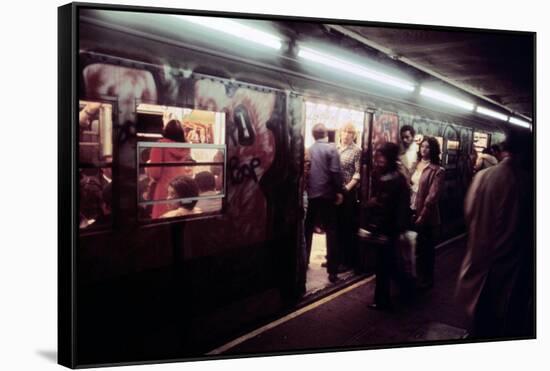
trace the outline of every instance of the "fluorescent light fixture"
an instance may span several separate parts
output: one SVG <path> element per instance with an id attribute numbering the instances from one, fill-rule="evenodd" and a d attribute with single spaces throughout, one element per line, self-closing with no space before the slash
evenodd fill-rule
<path id="1" fill-rule="evenodd" d="M 518 119 L 514 117 L 510 117 L 509 122 L 512 124 L 526 128 L 531 128 L 531 124 L 525 121 Z"/>
<path id="2" fill-rule="evenodd" d="M 404 80 L 376 71 L 364 67 L 317 51 L 309 48 L 299 47 L 298 57 L 306 59 L 333 68 L 388 85 L 399 88 L 406 91 L 412 92 L 415 88 L 415 83 Z"/>
<path id="3" fill-rule="evenodd" d="M 477 112 L 484 115 L 499 119 L 503 121 L 508 121 L 508 116 L 498 112 L 479 106 L 477 106 L 476 109 Z"/>
<path id="4" fill-rule="evenodd" d="M 248 41 L 268 47 L 278 50 L 282 47 L 282 42 L 280 38 L 270 34 L 229 19 L 212 17 L 188 16 L 174 15 L 179 19 L 231 35 Z"/>
<path id="5" fill-rule="evenodd" d="M 420 94 L 427 97 L 464 109 L 472 112 L 474 108 L 474 104 L 454 97 L 425 87 L 421 87 Z"/>

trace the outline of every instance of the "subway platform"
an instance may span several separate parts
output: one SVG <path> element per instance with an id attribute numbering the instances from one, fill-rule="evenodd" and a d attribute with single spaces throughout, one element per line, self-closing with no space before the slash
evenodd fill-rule
<path id="1" fill-rule="evenodd" d="M 208 355 L 251 355 L 255 354 L 334 349 L 359 349 L 385 347 L 392 345 L 432 343 L 436 341 L 448 341 L 455 342 L 467 338 L 470 324 L 460 305 L 455 302 L 454 295 L 460 266 L 466 250 L 466 236 L 462 235 L 438 246 L 436 253 L 435 278 L 434 286 L 431 290 L 419 293 L 414 301 L 406 305 L 395 305 L 392 311 L 388 312 L 371 309 L 368 305 L 373 302 L 376 276 L 364 277 L 348 286 L 304 306 L 296 311 L 210 351 Z"/>

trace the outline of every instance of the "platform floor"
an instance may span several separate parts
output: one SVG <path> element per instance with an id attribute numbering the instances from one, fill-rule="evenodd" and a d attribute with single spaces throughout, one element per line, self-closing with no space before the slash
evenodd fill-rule
<path id="1" fill-rule="evenodd" d="M 405 306 L 396 306 L 392 312 L 376 311 L 367 306 L 373 301 L 375 282 L 375 277 L 366 278 L 344 289 L 310 304 L 282 318 L 222 346 L 209 353 L 239 355 L 324 349 L 329 348 L 377 347 L 386 345 L 437 340 L 457 340 L 467 336 L 470 324 L 459 305 L 454 302 L 454 292 L 461 262 L 465 252 L 465 238 L 461 237 L 437 249 L 436 257 L 435 280 L 434 288 L 418 295 L 415 301 Z M 314 261 L 319 260 L 315 254 Z"/>
<path id="2" fill-rule="evenodd" d="M 312 239 L 312 247 L 309 268 L 307 272 L 306 285 L 306 295 L 310 295 L 315 294 L 324 289 L 331 286 L 335 286 L 328 279 L 328 274 L 326 268 L 321 266 L 326 260 L 326 236 L 323 232 L 322 234 L 314 233 Z M 354 276 L 351 269 L 348 271 L 342 272 L 338 275 L 340 280 L 346 280 Z"/>

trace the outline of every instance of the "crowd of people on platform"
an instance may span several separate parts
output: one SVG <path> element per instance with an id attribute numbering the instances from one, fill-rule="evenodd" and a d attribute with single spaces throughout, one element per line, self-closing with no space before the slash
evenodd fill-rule
<path id="1" fill-rule="evenodd" d="M 320 123 L 313 126 L 312 132 L 315 142 L 306 152 L 305 173 L 305 199 L 307 206 L 304 223 L 305 245 L 305 265 L 309 267 L 313 232 L 320 227 L 325 231 L 327 244 L 325 265 L 330 283 L 339 280 L 338 274 L 351 268 L 358 269 L 359 259 L 358 229 L 369 234 L 362 238 L 376 246 L 376 286 L 372 309 L 392 310 L 391 281 L 395 282 L 399 290 L 401 303 L 409 302 L 420 292 L 428 291 L 437 283 L 434 276 L 435 251 L 440 225 L 439 199 L 444 187 L 445 171 L 441 164 L 441 149 L 436 137 L 423 136 L 417 144 L 414 127 L 407 125 L 400 128 L 401 145 L 389 142 L 383 143 L 374 150 L 372 176 L 368 201 L 359 209 L 357 192 L 361 173 L 361 149 L 355 142 L 358 133 L 352 124 L 344 125 L 340 134 L 341 141 L 339 146 L 329 143 L 326 126 Z M 530 166 L 525 164 L 526 155 L 532 147 L 525 139 L 526 135 L 511 133 L 504 142 L 482 151 L 471 163 L 473 180 L 465 200 L 465 218 L 468 231 L 468 247 L 458 282 L 457 296 L 474 319 L 474 334 L 479 337 L 511 334 L 516 334 L 525 329 L 529 322 L 527 303 L 533 300 L 518 286 L 524 283 L 528 289 L 529 269 L 532 265 L 532 175 Z M 511 320 L 512 315 L 521 316 L 520 324 Z M 412 258 L 403 258 L 409 251 L 414 251 Z M 521 239 L 528 239 L 531 243 L 523 244 Z"/>

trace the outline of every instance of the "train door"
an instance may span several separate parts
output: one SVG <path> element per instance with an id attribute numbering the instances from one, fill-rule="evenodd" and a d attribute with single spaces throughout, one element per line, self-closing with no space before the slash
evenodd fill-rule
<path id="1" fill-rule="evenodd" d="M 315 142 L 312 133 L 313 126 L 318 123 L 324 123 L 328 130 L 328 142 L 333 144 L 343 151 L 342 142 L 348 143 L 350 139 L 344 139 L 344 134 L 353 137 L 353 144 L 349 144 L 349 148 L 353 147 L 358 155 L 357 172 L 361 169 L 362 140 L 364 131 L 365 115 L 364 111 L 327 103 L 314 101 L 305 101 L 305 132 L 304 143 L 306 152 Z M 320 223 L 316 223 L 312 239 L 310 252 L 305 261 L 309 263 L 306 275 L 306 293 L 311 294 L 323 289 L 331 284 L 326 270 L 327 260 L 327 238 L 324 226 Z M 339 242 L 338 263 L 338 272 L 339 280 L 345 280 L 351 278 L 354 274 L 350 264 L 342 265 L 344 251 Z M 339 221 L 348 222 L 347 218 L 338 215 Z M 356 206 L 353 218 L 358 219 L 358 210 Z M 354 185 L 355 191 L 359 193 L 360 183 Z M 307 196 L 305 195 L 305 206 L 307 208 Z M 358 200 L 355 196 L 354 201 L 356 205 Z"/>
<path id="2" fill-rule="evenodd" d="M 363 149 L 363 160 L 361 181 L 360 204 L 365 206 L 370 196 L 372 160 L 375 150 L 384 143 L 391 142 L 399 144 L 399 119 L 396 114 L 387 112 L 369 110 L 366 114 L 364 122 Z"/>

